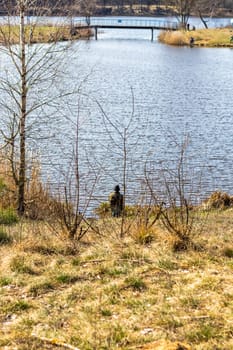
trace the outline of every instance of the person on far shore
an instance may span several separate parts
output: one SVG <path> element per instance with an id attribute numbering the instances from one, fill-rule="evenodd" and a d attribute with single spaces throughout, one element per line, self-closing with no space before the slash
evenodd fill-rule
<path id="1" fill-rule="evenodd" d="M 193 37 L 190 37 L 190 47 L 193 47 L 194 45 L 194 41 L 195 41 Z"/>

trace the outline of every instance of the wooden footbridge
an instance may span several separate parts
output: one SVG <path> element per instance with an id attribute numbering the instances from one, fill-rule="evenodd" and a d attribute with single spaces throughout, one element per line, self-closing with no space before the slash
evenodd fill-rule
<path id="1" fill-rule="evenodd" d="M 95 35 L 95 39 L 98 40 L 98 28 L 123 29 L 147 29 L 151 30 L 151 40 L 153 41 L 154 34 L 154 30 L 171 30 L 173 31 L 178 30 L 179 25 L 177 22 L 148 19 L 128 19 L 120 18 L 122 19 L 113 18 L 115 19 L 108 18 L 106 19 L 91 19 L 88 21 L 81 20 L 74 23 L 74 28 L 78 30 L 79 29 L 90 28 L 94 29 Z"/>

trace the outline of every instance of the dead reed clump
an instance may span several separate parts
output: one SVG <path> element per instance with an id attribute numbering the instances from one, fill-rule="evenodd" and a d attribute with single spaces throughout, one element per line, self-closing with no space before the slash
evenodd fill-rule
<path id="1" fill-rule="evenodd" d="M 192 36 L 194 40 L 195 46 L 208 47 L 233 47 L 233 44 L 231 40 L 232 34 L 232 28 L 212 28 L 210 29 L 203 29 L 188 31 L 181 30 L 174 32 L 167 31 L 163 32 L 159 35 L 159 40 L 163 43 L 171 45 L 190 45 L 190 40 Z"/>
<path id="2" fill-rule="evenodd" d="M 131 236 L 134 240 L 135 242 L 139 244 L 146 245 L 150 244 L 155 240 L 156 236 L 155 232 L 151 228 L 149 229 L 142 225 L 134 229 L 134 231 L 132 228 Z"/>
<path id="3" fill-rule="evenodd" d="M 30 178 L 27 185 L 25 198 L 27 199 L 25 204 L 26 210 L 25 216 L 33 220 L 40 220 L 45 219 L 51 216 L 52 212 L 52 205 L 53 201 L 51 196 L 49 186 L 44 185 L 41 180 L 41 171 L 39 163 L 34 163 L 31 171 Z"/>
<path id="4" fill-rule="evenodd" d="M 51 215 L 51 205 L 52 201 L 49 187 L 43 184 L 41 178 L 41 172 L 40 165 L 38 161 L 32 161 L 25 188 L 25 216 L 30 219 L 44 219 Z M 0 209 L 5 209 L 9 210 L 9 208 L 16 209 L 18 204 L 17 202 L 18 192 L 18 180 L 17 169 L 15 169 L 15 174 L 12 173 L 11 164 L 11 160 L 7 151 L 1 151 L 0 154 Z"/>
<path id="5" fill-rule="evenodd" d="M 12 176 L 10 165 L 7 158 L 6 154 L 2 151 L 0 153 L 0 207 L 1 209 L 5 209 L 11 207 L 16 207 L 17 200 L 16 191 L 17 189 L 16 184 Z"/>
<path id="6" fill-rule="evenodd" d="M 202 204 L 205 209 L 225 209 L 233 206 L 233 196 L 231 196 L 228 194 L 224 192 L 218 191 L 216 191 L 212 193 L 210 197 L 204 200 Z"/>
<path id="7" fill-rule="evenodd" d="M 189 41 L 184 31 L 164 31 L 160 33 L 159 37 L 159 41 L 170 45 L 174 45 L 178 46 L 189 45 Z"/>

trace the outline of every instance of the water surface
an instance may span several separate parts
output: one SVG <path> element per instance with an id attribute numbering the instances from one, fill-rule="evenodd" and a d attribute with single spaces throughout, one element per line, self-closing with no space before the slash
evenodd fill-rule
<path id="1" fill-rule="evenodd" d="M 159 43 L 156 35 L 154 41 L 150 42 L 151 30 L 130 30 L 106 29 L 99 32 L 97 42 L 93 39 L 73 44 L 66 66 L 67 72 L 66 78 L 61 81 L 62 85 L 67 87 L 80 84 L 80 97 L 70 101 L 71 109 L 64 105 L 61 112 L 71 120 L 73 124 L 61 118 L 52 117 L 50 128 L 42 127 L 42 132 L 50 133 L 51 139 L 40 139 L 35 145 L 41 156 L 43 175 L 53 184 L 61 182 L 68 168 L 75 137 L 75 122 L 79 116 L 80 169 L 84 191 L 90 191 L 94 179 L 98 179 L 94 192 L 96 201 L 92 202 L 92 207 L 98 205 L 99 201 L 105 200 L 116 183 L 122 185 L 124 160 L 122 136 L 127 127 L 126 142 L 128 201 L 134 201 L 135 193 L 139 193 L 144 176 L 145 163 L 150 171 L 150 176 L 154 177 L 156 190 L 162 192 L 159 169 L 164 168 L 175 168 L 180 154 L 182 140 L 188 136 L 187 159 L 190 170 L 189 189 L 198 190 L 201 197 L 217 189 L 233 193 L 232 175 L 233 169 L 232 135 L 233 87 L 233 50 L 229 48 L 196 48 L 167 46 Z"/>

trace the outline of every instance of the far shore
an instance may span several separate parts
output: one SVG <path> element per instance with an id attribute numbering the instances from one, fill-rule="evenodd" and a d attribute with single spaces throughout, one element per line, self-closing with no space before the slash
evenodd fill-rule
<path id="1" fill-rule="evenodd" d="M 158 37 L 160 42 L 170 45 L 181 46 L 213 47 L 233 47 L 233 27 L 229 26 L 230 27 L 205 29 L 188 30 L 168 31 L 162 31 Z M 25 25 L 25 40 L 27 44 L 44 43 L 49 43 L 63 41 L 67 41 L 83 39 L 87 39 L 91 37 L 93 33 L 91 28 L 76 29 L 67 25 L 61 26 L 53 25 L 35 26 Z M 19 26 L 14 26 L 2 25 L 0 28 L 0 45 L 19 44 Z"/>
<path id="2" fill-rule="evenodd" d="M 92 30 L 88 28 L 78 29 L 72 28 L 69 26 L 55 26 L 51 25 L 39 26 L 35 26 L 25 25 L 25 40 L 27 44 L 44 43 L 49 43 L 63 41 L 68 41 L 82 39 L 89 39 L 92 35 Z M 0 28 L 0 44 L 5 45 L 11 45 L 19 43 L 19 26 L 14 25 L 9 27 L 8 25 L 2 25 Z"/>
<path id="3" fill-rule="evenodd" d="M 233 27 L 227 27 L 225 28 L 202 29 L 187 31 L 188 30 L 170 31 L 164 31 L 159 34 L 159 41 L 166 44 L 170 45 L 181 46 L 186 46 L 209 47 L 233 47 Z"/>

